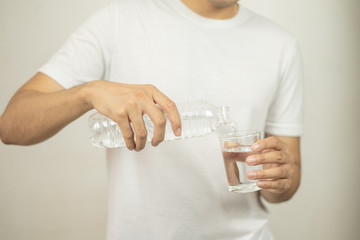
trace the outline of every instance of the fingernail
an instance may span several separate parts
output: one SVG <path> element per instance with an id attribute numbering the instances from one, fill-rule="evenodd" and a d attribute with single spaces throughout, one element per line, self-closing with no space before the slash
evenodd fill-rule
<path id="1" fill-rule="evenodd" d="M 181 132 L 182 132 L 181 128 L 178 128 L 176 131 L 176 136 L 181 136 Z"/>
<path id="2" fill-rule="evenodd" d="M 256 144 L 253 146 L 253 150 L 258 150 L 262 147 L 261 146 L 260 144 Z"/>
<path id="3" fill-rule="evenodd" d="M 254 164 L 256 162 L 256 158 L 253 156 L 249 156 L 247 159 L 248 164 Z"/>
<path id="4" fill-rule="evenodd" d="M 249 177 L 252 178 L 256 178 L 257 174 L 256 172 L 249 172 Z"/>
<path id="5" fill-rule="evenodd" d="M 263 182 L 258 182 L 257 184 L 259 188 L 260 186 L 260 188 L 265 186 L 265 183 Z"/>

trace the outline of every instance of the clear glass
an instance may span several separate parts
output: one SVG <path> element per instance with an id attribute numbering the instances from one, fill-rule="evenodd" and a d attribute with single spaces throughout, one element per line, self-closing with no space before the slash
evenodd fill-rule
<path id="1" fill-rule="evenodd" d="M 251 147 L 254 143 L 261 139 L 260 135 L 260 131 L 253 130 L 255 131 L 247 130 L 249 131 L 238 131 L 231 133 L 219 136 L 220 143 L 223 157 L 226 174 L 228 182 L 228 190 L 231 192 L 236 192 L 243 193 L 257 191 L 261 189 L 256 185 L 257 180 L 252 180 L 247 178 L 246 173 L 252 170 L 262 170 L 262 165 L 251 166 L 247 165 L 246 160 L 247 157 L 254 154 Z"/>

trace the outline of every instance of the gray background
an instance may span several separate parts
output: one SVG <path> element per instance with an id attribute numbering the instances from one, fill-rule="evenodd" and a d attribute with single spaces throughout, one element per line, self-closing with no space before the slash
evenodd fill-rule
<path id="1" fill-rule="evenodd" d="M 360 0 L 355 0 L 245 0 L 242 4 L 274 20 L 297 37 L 302 49 L 305 66 L 305 134 L 302 140 L 303 171 L 301 188 L 291 201 L 280 204 L 267 204 L 271 213 L 270 225 L 277 239 L 282 240 L 324 239 L 331 240 L 360 238 L 359 221 L 359 157 L 360 153 L 358 143 L 360 116 L 359 112 L 360 40 Z M 106 164 L 104 150 L 92 148 L 88 140 L 87 114 L 71 124 L 55 137 L 43 143 L 29 147 L 7 146 L 0 144 L 0 239 L 9 240 L 36 239 L 68 240 L 78 239 L 95 240 L 104 239 L 106 222 L 107 196 Z M 16 90 L 36 72 L 63 43 L 71 32 L 84 20 L 109 0 L 14 0 L 8 1 L 0 0 L 0 113 L 4 110 L 7 103 Z"/>

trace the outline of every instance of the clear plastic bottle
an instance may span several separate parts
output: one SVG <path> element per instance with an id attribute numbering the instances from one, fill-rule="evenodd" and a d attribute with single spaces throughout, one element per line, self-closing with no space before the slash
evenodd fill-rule
<path id="1" fill-rule="evenodd" d="M 221 126 L 230 125 L 235 131 L 236 127 L 236 123 L 229 118 L 230 110 L 228 106 L 217 107 L 201 100 L 193 102 L 176 104 L 181 117 L 182 125 L 182 135 L 178 137 L 173 134 L 170 121 L 168 119 L 167 121 L 164 141 L 179 139 L 183 139 L 208 135 L 213 132 Z M 120 129 L 116 122 L 97 112 L 89 116 L 90 138 L 93 146 L 103 148 L 112 148 L 126 146 Z M 151 142 L 154 126 L 148 115 L 143 116 L 148 135 L 147 133 L 147 142 Z"/>

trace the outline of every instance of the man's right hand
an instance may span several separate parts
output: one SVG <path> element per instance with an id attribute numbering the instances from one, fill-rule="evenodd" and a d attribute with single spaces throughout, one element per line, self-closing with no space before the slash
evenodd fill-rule
<path id="1" fill-rule="evenodd" d="M 154 131 L 151 145 L 156 146 L 164 140 L 166 120 L 164 114 L 165 112 L 171 123 L 173 132 L 177 136 L 181 136 L 181 121 L 179 113 L 174 102 L 152 85 L 139 85 L 115 83 L 107 81 L 99 80 L 86 84 L 87 93 L 86 98 L 89 105 L 100 113 L 114 120 L 119 126 L 121 130 L 128 149 L 139 151 L 144 148 L 147 140 L 147 133 L 143 119 L 143 115 L 147 113 L 154 125 Z M 133 130 L 130 124 L 132 122 Z"/>
<path id="2" fill-rule="evenodd" d="M 65 89 L 49 76 L 41 73 L 38 73 L 17 91 L 10 101 L 4 112 L 0 117 L 0 136 L 2 141 L 7 144 L 30 145 L 44 141 L 54 135 L 64 127 L 88 111 L 94 108 L 99 112 L 118 123 L 125 139 L 126 145 L 129 149 L 142 150 L 146 144 L 147 134 L 143 118 L 143 114 L 147 114 L 153 122 L 155 127 L 152 141 L 152 145 L 156 146 L 164 139 L 165 131 L 166 119 L 163 115 L 166 113 L 171 123 L 173 131 L 177 136 L 181 136 L 181 122 L 179 114 L 175 104 L 155 87 L 151 85 L 139 85 L 123 84 L 100 80 L 86 83 L 69 89 Z"/>

